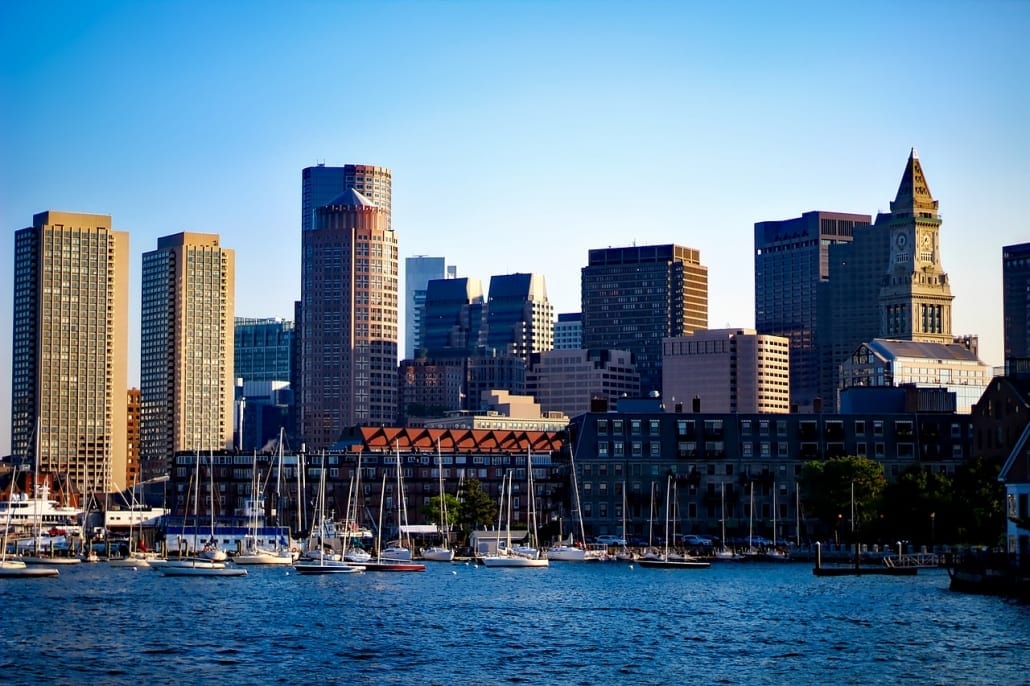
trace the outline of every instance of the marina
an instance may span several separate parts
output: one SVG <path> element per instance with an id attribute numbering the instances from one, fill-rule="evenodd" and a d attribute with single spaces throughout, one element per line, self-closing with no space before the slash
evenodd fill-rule
<path id="1" fill-rule="evenodd" d="M 916 577 L 814 577 L 809 564 L 714 564 L 708 571 L 686 574 L 613 562 L 557 565 L 528 574 L 519 570 L 487 569 L 465 562 L 430 565 L 420 574 L 299 575 L 292 568 L 258 567 L 237 579 L 166 577 L 151 571 L 126 574 L 97 564 L 62 569 L 60 577 L 0 583 L 5 611 L 0 616 L 0 664 L 15 683 L 182 683 L 231 683 L 304 682 L 337 673 L 356 683 L 502 683 L 516 681 L 531 668 L 547 683 L 667 683 L 688 674 L 698 683 L 924 683 L 942 678 L 950 684 L 1023 683 L 1030 642 L 1030 609 L 1000 598 L 952 592 L 943 569 L 922 570 Z"/>

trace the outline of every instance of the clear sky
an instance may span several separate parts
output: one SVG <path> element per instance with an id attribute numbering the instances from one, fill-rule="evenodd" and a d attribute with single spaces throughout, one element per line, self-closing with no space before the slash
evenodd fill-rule
<path id="1" fill-rule="evenodd" d="M 403 258 L 415 255 L 443 256 L 463 275 L 481 278 L 516 272 L 542 272 L 557 312 L 579 311 L 579 275 L 589 248 L 674 242 L 699 249 L 710 278 L 709 326 L 753 326 L 753 223 L 819 210 L 876 214 L 893 200 L 910 148 L 915 146 L 943 218 L 941 255 L 955 294 L 953 332 L 979 334 L 984 362 L 1002 363 L 1001 247 L 1030 240 L 1024 205 L 1030 181 L 1030 2 L 860 2 L 341 2 L 49 2 L 0 2 L 0 219 L 6 235 L 0 246 L 0 455 L 9 452 L 13 234 L 46 209 L 112 214 L 115 229 L 130 231 L 132 276 L 129 380 L 137 385 L 141 253 L 156 248 L 157 237 L 186 230 L 218 233 L 237 258 L 236 315 L 290 317 L 300 292 L 300 173 L 305 165 L 359 163 L 387 166 L 393 171 L 393 221 Z"/>

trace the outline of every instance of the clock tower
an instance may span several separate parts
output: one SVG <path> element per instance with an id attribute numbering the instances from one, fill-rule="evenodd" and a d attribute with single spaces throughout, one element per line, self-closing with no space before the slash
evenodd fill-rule
<path id="1" fill-rule="evenodd" d="M 932 197 L 914 147 L 911 151 L 895 200 L 889 205 L 891 210 L 887 226 L 890 243 L 890 256 L 879 297 L 881 317 L 880 338 L 945 343 L 953 342 L 951 331 L 951 305 L 953 298 L 946 273 L 941 265 L 939 247 L 939 232 L 941 221 L 938 214 L 938 202 Z"/>

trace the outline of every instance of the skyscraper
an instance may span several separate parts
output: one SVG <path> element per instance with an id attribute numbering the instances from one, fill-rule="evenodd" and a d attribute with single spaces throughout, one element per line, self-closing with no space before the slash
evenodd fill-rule
<path id="1" fill-rule="evenodd" d="M 819 363 L 820 346 L 828 346 L 828 324 L 819 317 L 818 299 L 821 286 L 829 277 L 828 258 L 830 246 L 851 242 L 856 225 L 868 225 L 872 219 L 867 215 L 813 211 L 789 220 L 757 222 L 754 226 L 755 312 L 755 325 L 757 333 L 788 337 L 790 344 L 790 401 L 801 411 L 811 412 L 820 394 Z"/>
<path id="2" fill-rule="evenodd" d="M 661 359 L 663 338 L 691 333 L 708 327 L 708 268 L 701 264 L 699 250 L 671 244 L 589 250 L 588 265 L 581 270 L 583 333 L 583 348 L 618 349 L 631 351 L 640 374 L 642 392 L 662 391 Z"/>
<path id="3" fill-rule="evenodd" d="M 435 279 L 428 282 L 423 322 L 422 346 L 427 349 L 429 356 L 435 358 L 463 358 L 476 354 L 478 350 L 484 303 L 484 298 L 481 281 L 473 276 L 450 279 Z"/>
<path id="4" fill-rule="evenodd" d="M 422 347 L 422 319 L 424 315 L 427 285 L 430 280 L 444 278 L 446 272 L 445 257 L 430 257 L 420 255 L 406 258 L 405 269 L 405 359 L 413 359 Z"/>
<path id="5" fill-rule="evenodd" d="M 516 273 L 491 277 L 487 303 L 484 311 L 485 321 L 483 343 L 487 355 L 510 354 L 527 361 L 530 354 L 553 349 L 554 339 L 554 318 L 553 307 L 548 300 L 544 275 Z"/>
<path id="6" fill-rule="evenodd" d="M 302 230 L 307 231 L 315 228 L 315 215 L 318 209 L 339 196 L 346 190 L 353 189 L 376 205 L 385 213 L 387 229 L 391 228 L 392 188 L 392 175 L 389 169 L 372 165 L 349 164 L 342 167 L 327 167 L 323 164 L 302 169 Z"/>
<path id="7" fill-rule="evenodd" d="M 129 233 L 112 230 L 112 216 L 49 211 L 34 215 L 32 226 L 15 232 L 12 380 L 12 452 L 17 458 L 37 458 L 40 472 L 66 471 L 82 491 L 123 487 L 127 472 L 127 372 L 129 249 Z"/>
<path id="8" fill-rule="evenodd" d="M 355 426 L 393 424 L 397 415 L 398 289 L 398 242 L 389 224 L 389 213 L 356 188 L 348 188 L 328 203 L 316 209 L 312 228 L 302 232 L 301 350 L 301 434 L 311 450 L 329 448 L 344 431 Z M 375 166 L 377 180 L 389 179 L 389 171 Z"/>
<path id="9" fill-rule="evenodd" d="M 234 398 L 234 251 L 220 246 L 218 234 L 183 233 L 158 238 L 157 249 L 143 254 L 141 334 L 141 458 L 148 474 L 158 465 L 168 465 L 176 452 L 222 450 L 232 447 Z"/>
<path id="10" fill-rule="evenodd" d="M 294 325 L 292 321 L 273 318 L 250 318 L 236 317 L 234 323 L 234 375 L 246 381 L 290 381 L 290 362 L 292 353 Z"/>
<path id="11" fill-rule="evenodd" d="M 1003 314 L 1004 356 L 1005 360 L 1030 358 L 1030 242 L 1016 245 L 1004 246 L 1003 251 Z"/>

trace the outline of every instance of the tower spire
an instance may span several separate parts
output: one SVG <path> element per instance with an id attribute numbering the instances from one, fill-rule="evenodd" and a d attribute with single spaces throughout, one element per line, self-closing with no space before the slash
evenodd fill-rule
<path id="1" fill-rule="evenodd" d="M 923 173 L 916 149 L 912 147 L 908 158 L 895 199 L 890 205 L 892 214 L 896 216 L 906 216 L 930 218 L 937 218 L 938 202 L 933 198 Z"/>

